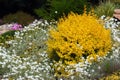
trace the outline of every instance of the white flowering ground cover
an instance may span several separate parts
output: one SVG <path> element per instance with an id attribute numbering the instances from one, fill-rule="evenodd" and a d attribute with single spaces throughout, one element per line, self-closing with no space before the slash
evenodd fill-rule
<path id="1" fill-rule="evenodd" d="M 45 43 L 44 43 L 48 36 L 46 30 L 42 29 L 44 28 L 39 28 L 40 25 L 46 27 L 47 27 L 48 24 L 45 20 L 45 23 L 43 23 L 39 21 L 34 21 L 33 24 L 27 25 L 29 26 L 24 27 L 24 29 L 20 31 L 16 31 L 14 37 L 15 35 L 15 40 L 6 41 L 6 43 L 10 45 L 10 47 L 6 49 L 6 48 L 1 46 L 0 49 L 0 67 L 2 71 L 2 69 L 6 70 L 2 72 L 4 72 L 3 79 L 4 80 L 14 79 L 21 80 L 29 79 L 34 80 L 32 79 L 39 80 L 43 80 L 50 79 L 52 74 L 50 71 L 52 71 L 51 67 L 50 66 L 50 62 L 45 53 L 46 53 L 45 49 L 46 47 Z"/>
<path id="2" fill-rule="evenodd" d="M 49 23 L 45 20 L 46 21 L 40 21 L 36 20 L 32 23 L 30 25 L 26 26 L 21 30 L 20 31 L 16 31 L 14 37 L 15 37 L 14 40 L 4 42 L 10 46 L 6 48 L 5 46 L 0 46 L 0 74 L 2 77 L 2 79 L 0 80 L 58 80 L 94 80 L 98 79 L 97 80 L 105 75 L 117 70 L 120 70 L 120 29 L 120 25 L 119 27 L 120 22 L 117 22 L 116 19 L 113 18 L 107 19 L 102 16 L 105 22 L 105 28 L 107 28 L 111 29 L 111 36 L 114 42 L 111 53 L 110 51 L 109 54 L 111 55 L 106 55 L 106 57 L 100 58 L 98 58 L 99 63 L 92 63 L 92 64 L 87 62 L 83 63 L 82 62 L 74 65 L 68 66 L 64 69 L 69 70 L 67 71 L 71 73 L 71 75 L 70 77 L 65 79 L 64 77 L 56 78 L 54 73 L 54 69 L 52 66 L 53 63 L 54 65 L 54 61 L 50 61 L 52 60 L 48 58 L 47 51 L 46 52 L 47 47 L 45 43 L 46 42 L 48 37 L 49 37 L 48 33 L 49 29 L 51 26 L 55 26 L 54 23 Z"/>

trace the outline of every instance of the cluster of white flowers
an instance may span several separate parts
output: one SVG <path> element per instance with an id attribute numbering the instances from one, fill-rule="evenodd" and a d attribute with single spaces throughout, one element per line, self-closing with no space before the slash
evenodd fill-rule
<path id="1" fill-rule="evenodd" d="M 112 30 L 111 31 L 111 36 L 113 40 L 113 44 L 112 51 L 113 55 L 111 55 L 111 57 L 112 59 L 114 55 L 115 58 L 119 57 L 120 57 L 119 55 L 120 55 L 119 53 L 120 49 L 120 21 L 116 20 L 118 19 L 112 18 L 106 18 L 104 14 L 102 17 L 101 15 L 101 19 L 104 20 L 104 24 L 105 28 Z M 117 57 L 115 57 L 115 56 L 116 56 Z"/>
<path id="2" fill-rule="evenodd" d="M 23 58 L 19 57 L 21 56 L 14 55 L 10 55 L 6 54 L 6 55 L 2 52 L 1 54 L 0 52 L 0 56 L 4 56 L 2 58 L 3 62 L 0 63 L 1 66 L 2 64 L 2 68 L 6 67 L 10 69 L 10 72 L 7 73 L 3 75 L 3 80 L 6 79 L 7 79 L 12 76 L 13 79 L 22 80 L 28 79 L 35 80 L 33 79 L 38 80 L 44 80 L 44 77 L 52 78 L 51 73 L 49 72 L 51 69 L 50 65 L 49 65 L 47 57 L 43 61 L 39 62 L 38 62 L 34 60 L 33 61 L 31 57 Z M 44 53 L 39 53 L 42 54 Z M 44 75 L 45 74 L 47 75 Z"/>
<path id="3" fill-rule="evenodd" d="M 116 21 L 118 20 L 114 18 L 110 18 L 110 19 L 107 20 L 106 18 L 105 23 L 105 27 L 110 29 L 111 30 L 111 34 L 113 41 L 112 53 L 111 58 L 119 58 L 120 56 L 119 51 L 120 53 L 120 21 Z"/>
<path id="4" fill-rule="evenodd" d="M 6 41 L 7 42 L 5 43 L 10 45 L 10 47 L 6 48 L 2 46 L 0 46 L 0 68 L 3 69 L 5 68 L 6 69 L 5 73 L 2 73 L 2 80 L 9 80 L 9 78 L 17 80 L 26 80 L 24 79 L 33 80 L 46 80 L 53 78 L 52 69 L 50 65 L 52 64 L 49 59 L 45 50 L 46 48 L 46 46 L 44 42 L 47 40 L 48 35 L 46 30 L 48 29 L 44 29 L 41 27 L 45 27 L 49 26 L 48 22 L 46 21 L 45 20 L 43 24 L 43 22 L 36 20 L 34 22 L 29 25 L 24 27 L 22 30 L 18 31 L 16 31 L 14 36 L 15 38 L 14 40 Z M 8 68 L 8 70 L 10 71 L 6 72 Z"/>
<path id="5" fill-rule="evenodd" d="M 48 27 L 50 24 L 47 20 L 43 20 L 41 19 L 39 20 L 34 20 L 33 23 L 29 24 L 28 26 L 34 27 L 35 26 L 40 26 L 44 28 Z"/>

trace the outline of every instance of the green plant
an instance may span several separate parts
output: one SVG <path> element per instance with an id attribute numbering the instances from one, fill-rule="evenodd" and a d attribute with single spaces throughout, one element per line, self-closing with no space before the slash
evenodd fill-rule
<path id="1" fill-rule="evenodd" d="M 88 9 L 89 4 L 88 4 L 87 0 L 68 0 L 70 1 L 64 0 L 47 0 L 46 5 L 42 6 L 41 8 L 35 9 L 35 12 L 38 16 L 48 20 L 52 20 L 53 19 L 57 20 L 64 15 L 68 15 L 69 12 L 72 11 L 76 13 L 81 13 L 79 14 L 83 13 L 84 6 L 86 5 Z"/>
<path id="2" fill-rule="evenodd" d="M 8 45 L 4 42 L 14 39 L 14 35 L 15 31 L 13 30 L 9 31 L 8 31 L 0 35 L 0 46 L 5 46 L 5 44 L 7 48 Z"/>
<path id="3" fill-rule="evenodd" d="M 114 9 L 120 7 L 114 3 L 113 3 L 109 1 L 106 2 L 101 2 L 99 6 L 96 6 L 95 11 L 95 15 L 96 13 L 98 17 L 101 17 L 103 15 L 107 16 L 112 17 L 114 12 Z"/>
<path id="4" fill-rule="evenodd" d="M 28 26 L 26 26 L 21 30 L 16 31 L 13 40 L 6 41 L 6 44 L 10 45 L 7 48 L 3 46 L 2 48 L 0 45 L 0 67 L 1 71 L 2 79 L 6 79 L 10 80 L 12 79 L 21 80 L 19 79 L 28 80 L 55 80 L 53 76 L 51 66 L 51 62 L 47 55 L 46 50 L 47 46 L 46 48 L 45 40 L 46 41 L 48 36 L 47 31 L 48 28 L 43 29 L 43 27 L 49 27 L 44 24 L 48 22 L 43 23 L 39 21 L 36 21 L 36 23 L 34 23 Z"/>
<path id="5" fill-rule="evenodd" d="M 119 61 L 120 59 L 115 59 L 117 58 L 112 59 L 108 57 L 106 57 L 106 58 L 102 60 L 102 61 L 98 63 L 98 61 L 96 64 L 96 62 L 93 64 L 88 68 L 86 68 L 90 71 L 88 72 L 92 75 L 89 77 L 91 80 L 96 79 L 97 79 L 97 80 L 103 77 L 109 76 L 110 75 L 114 73 L 115 72 L 119 71 L 120 69 L 120 65 Z M 94 72 L 91 71 L 94 70 Z"/>
<path id="6" fill-rule="evenodd" d="M 29 23 L 33 22 L 34 18 L 34 17 L 22 11 L 19 11 L 13 14 L 9 14 L 3 17 L 3 22 L 6 23 L 12 23 L 12 22 L 20 24 L 24 26 L 29 24 Z"/>
<path id="7" fill-rule="evenodd" d="M 116 2 L 120 2 L 120 0 L 106 0 L 104 1 Z"/>

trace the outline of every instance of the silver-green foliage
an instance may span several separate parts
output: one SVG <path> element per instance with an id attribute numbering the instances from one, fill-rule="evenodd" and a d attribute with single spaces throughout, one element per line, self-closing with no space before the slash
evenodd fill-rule
<path id="1" fill-rule="evenodd" d="M 47 46 L 46 48 L 45 41 L 46 41 L 48 36 L 47 31 L 48 30 L 40 27 L 47 27 L 48 23 L 44 23 L 39 21 L 36 23 L 31 24 L 28 26 L 24 27 L 24 29 L 20 31 L 15 32 L 15 36 L 14 34 L 15 39 L 13 40 L 7 41 L 6 44 L 9 44 L 9 47 L 7 48 L 1 46 L 0 49 L 0 68 L 4 70 L 1 73 L 3 79 L 7 79 L 26 80 L 47 80 L 51 79 L 54 80 L 52 72 L 50 59 L 47 57 L 46 50 Z"/>

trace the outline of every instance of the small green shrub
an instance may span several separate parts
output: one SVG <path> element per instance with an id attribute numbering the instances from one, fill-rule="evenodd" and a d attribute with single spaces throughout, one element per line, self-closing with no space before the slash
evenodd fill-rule
<path id="1" fill-rule="evenodd" d="M 114 12 L 114 9 L 120 7 L 114 3 L 110 2 L 102 2 L 104 3 L 100 3 L 100 5 L 95 8 L 95 15 L 96 13 L 98 17 L 101 17 L 103 15 L 107 16 L 112 17 Z"/>
<path id="2" fill-rule="evenodd" d="M 89 69 L 89 73 L 92 75 L 89 77 L 91 80 L 96 79 L 97 79 L 97 80 L 103 77 L 110 75 L 115 72 L 120 70 L 120 65 L 119 61 L 120 59 L 115 59 L 105 58 L 107 59 L 102 59 L 104 60 L 98 63 L 95 62 L 95 63 L 91 65 L 92 66 L 87 69 Z M 94 70 L 94 72 L 91 71 Z"/>
<path id="3" fill-rule="evenodd" d="M 14 35 L 15 31 L 13 30 L 9 31 L 8 31 L 0 35 L 0 46 L 4 45 L 5 47 L 5 41 L 8 41 L 14 39 Z"/>
<path id="4" fill-rule="evenodd" d="M 60 18 L 62 16 L 64 15 L 62 14 L 66 15 L 71 11 L 75 12 L 76 13 L 81 13 L 79 14 L 83 13 L 84 6 L 86 5 L 88 8 L 89 5 L 87 1 L 88 0 L 69 0 L 71 1 L 65 0 L 47 0 L 46 4 L 40 8 L 36 9 L 35 8 L 35 12 L 38 16 L 48 20 L 55 19 L 56 20 Z"/>
<path id="5" fill-rule="evenodd" d="M 29 23 L 33 22 L 34 18 L 34 17 L 22 11 L 19 11 L 13 14 L 9 14 L 3 17 L 3 22 L 6 23 L 10 23 L 15 22 L 16 24 L 16 22 L 24 26 L 24 25 L 28 25 Z"/>
<path id="6" fill-rule="evenodd" d="M 6 32 L 2 34 L 0 35 L 4 37 L 9 36 L 14 36 L 15 30 L 11 30 Z"/>

